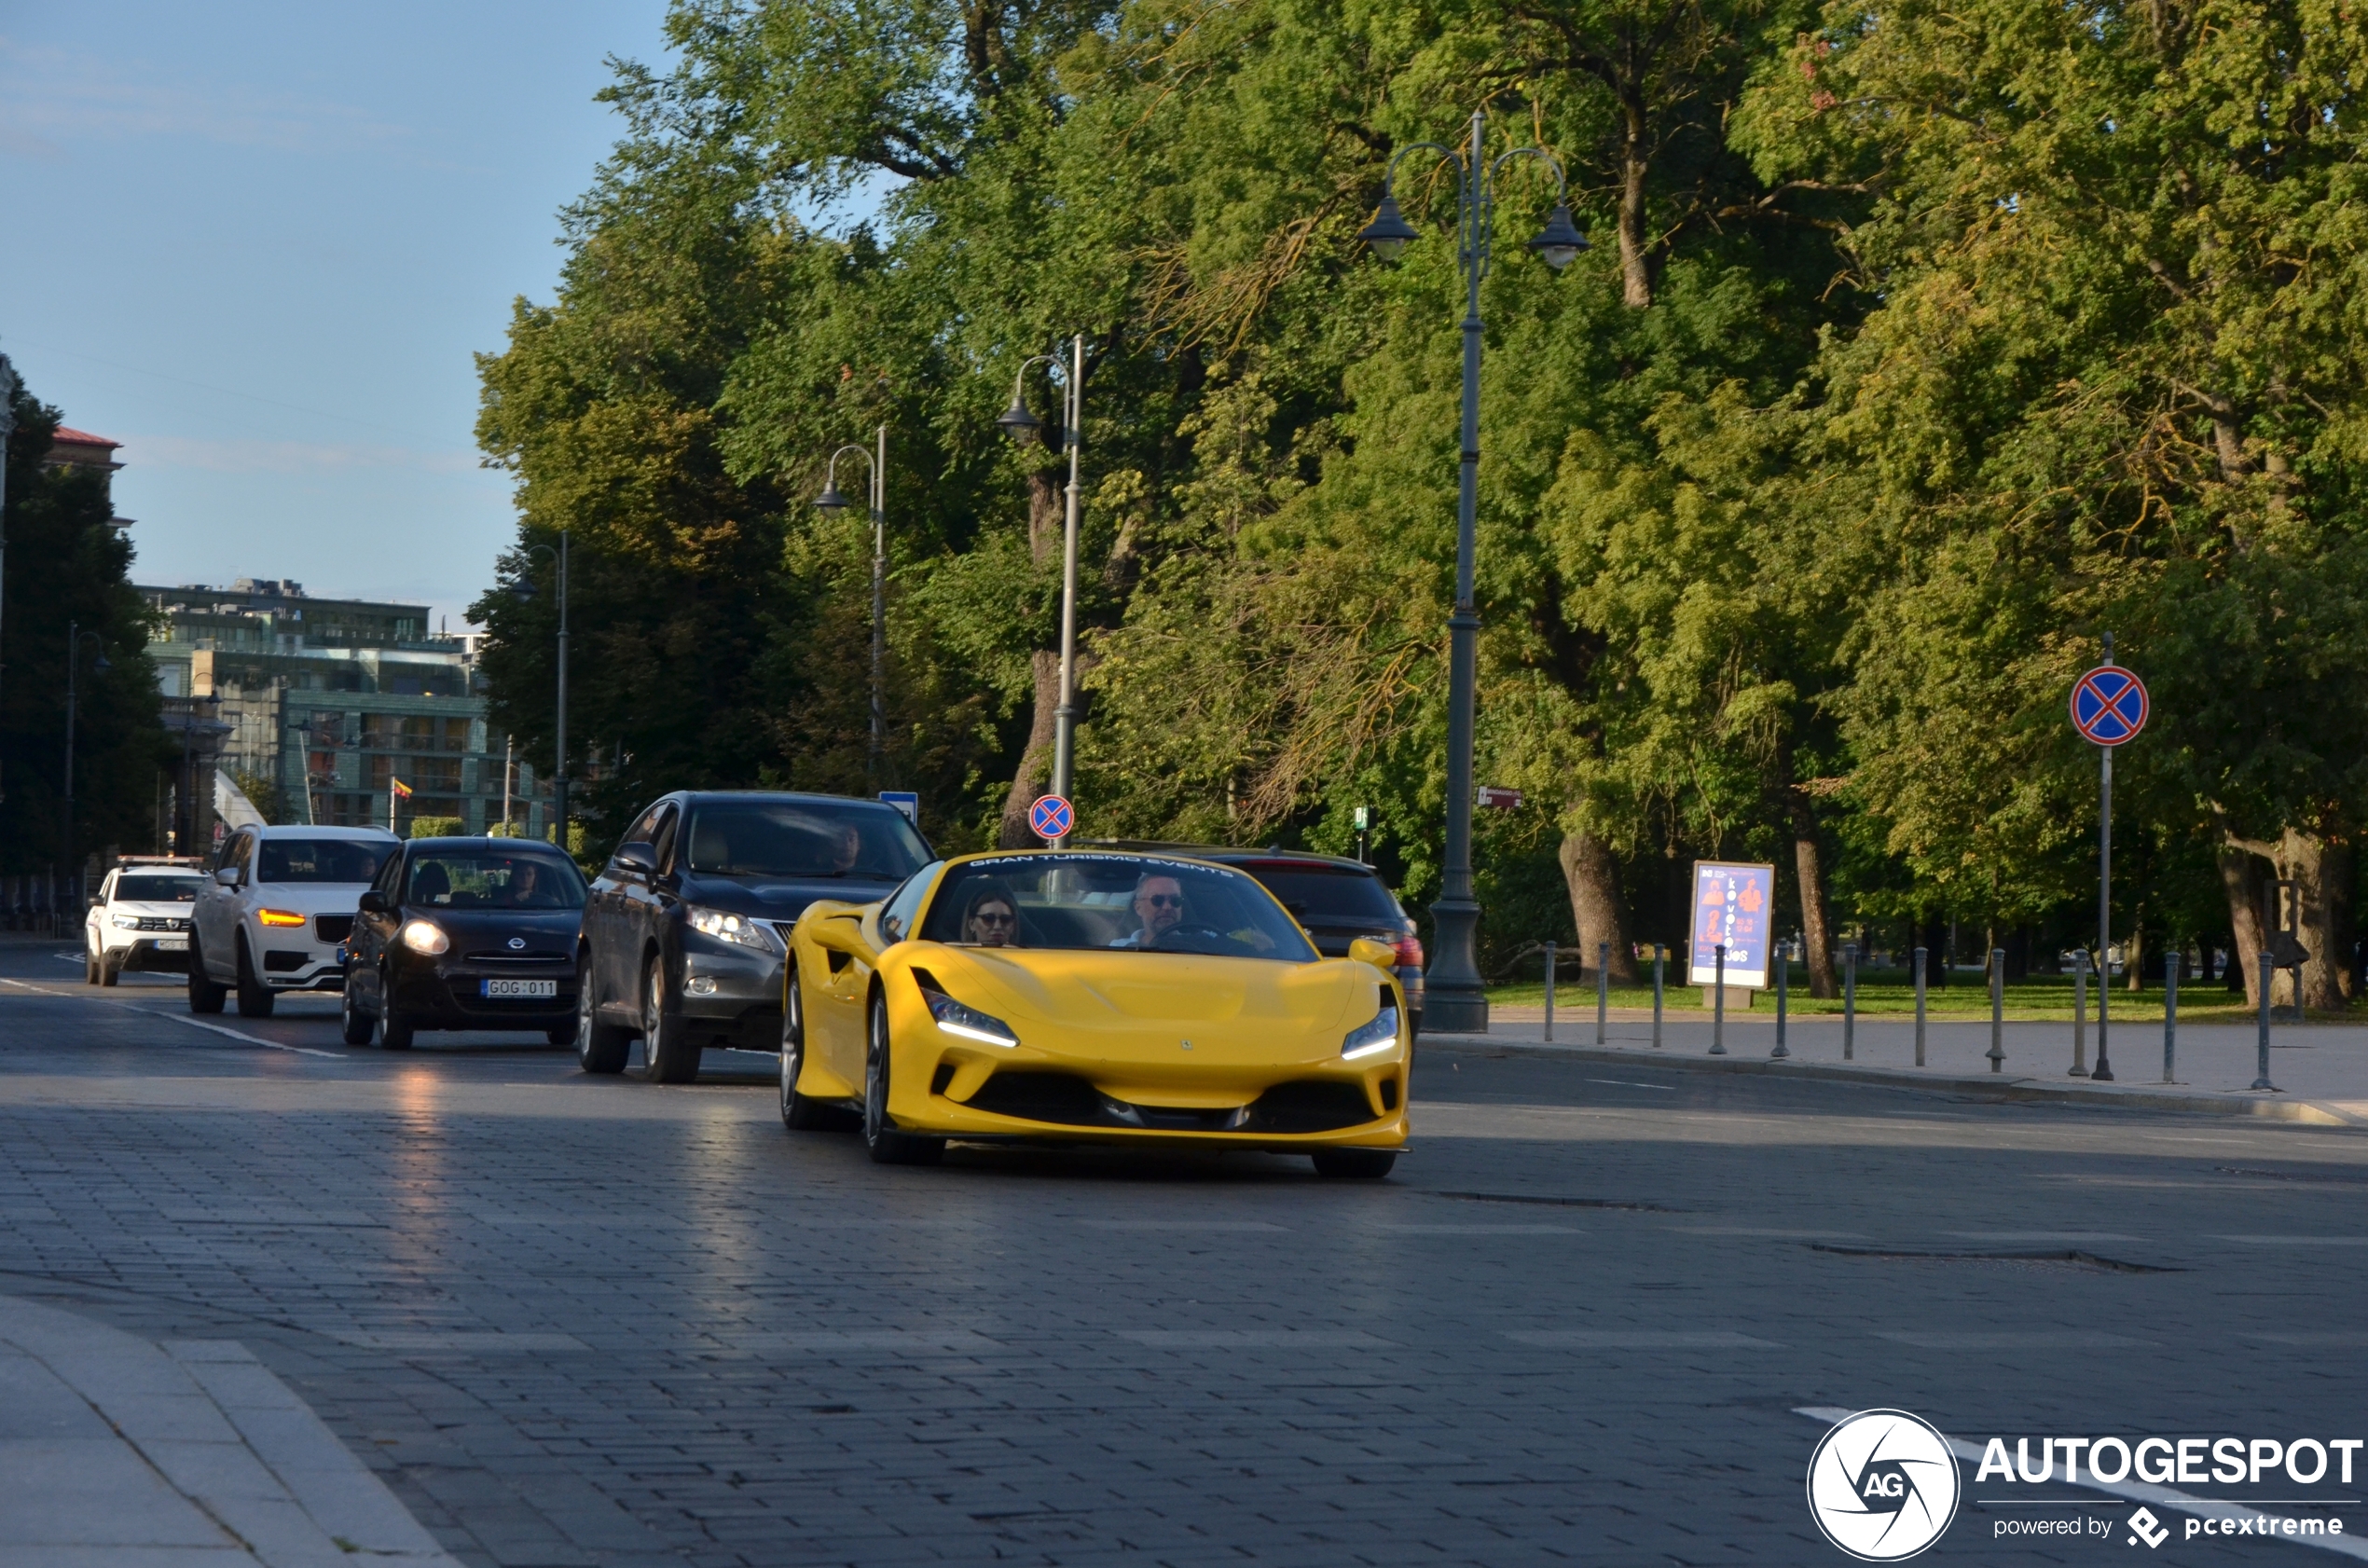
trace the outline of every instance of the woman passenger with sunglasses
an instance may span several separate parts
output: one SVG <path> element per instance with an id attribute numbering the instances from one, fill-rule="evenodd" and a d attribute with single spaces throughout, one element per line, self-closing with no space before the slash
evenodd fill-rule
<path id="1" fill-rule="evenodd" d="M 976 890 L 971 897 L 963 924 L 965 941 L 985 947 L 1017 946 L 1019 934 L 1016 901 L 1011 893 L 998 884 L 989 883 Z"/>

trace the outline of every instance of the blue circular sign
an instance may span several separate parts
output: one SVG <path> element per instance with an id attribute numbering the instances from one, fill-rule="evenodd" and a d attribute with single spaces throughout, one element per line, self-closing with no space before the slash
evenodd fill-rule
<path id="1" fill-rule="evenodd" d="M 2082 676 L 2072 690 L 2070 705 L 2072 720 L 2085 739 L 2102 746 L 2114 747 L 2135 738 L 2146 723 L 2150 709 L 2148 694 L 2141 681 L 2130 670 L 2112 664 L 2095 667 Z"/>
<path id="2" fill-rule="evenodd" d="M 1049 842 L 1067 837 L 1073 827 L 1074 814 L 1070 802 L 1064 797 L 1049 794 L 1039 798 L 1032 804 L 1029 814 L 1030 828 L 1039 837 Z"/>

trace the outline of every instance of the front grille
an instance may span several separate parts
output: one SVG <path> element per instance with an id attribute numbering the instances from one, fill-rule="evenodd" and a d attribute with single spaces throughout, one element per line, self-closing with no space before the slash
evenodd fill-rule
<path id="1" fill-rule="evenodd" d="M 137 929 L 144 931 L 162 931 L 166 932 L 184 931 L 189 928 L 189 921 L 182 918 L 158 916 L 141 916 Z"/>
<path id="2" fill-rule="evenodd" d="M 971 1107 L 995 1114 L 1059 1125 L 1191 1132 L 1314 1134 L 1358 1125 L 1377 1119 L 1362 1086 L 1356 1082 L 1329 1080 L 1295 1080 L 1273 1086 L 1249 1106 L 1210 1108 L 1138 1106 L 1106 1096 L 1085 1079 L 1064 1073 L 1017 1071 L 994 1074 L 968 1102 Z"/>
<path id="3" fill-rule="evenodd" d="M 470 952 L 463 956 L 470 963 L 519 964 L 542 964 L 569 962 L 572 955 L 558 950 L 537 950 L 513 951 L 504 949 Z"/>
<path id="4" fill-rule="evenodd" d="M 349 915 L 324 915 L 315 917 L 314 926 L 317 939 L 325 943 L 341 943 L 351 935 L 355 916 Z"/>

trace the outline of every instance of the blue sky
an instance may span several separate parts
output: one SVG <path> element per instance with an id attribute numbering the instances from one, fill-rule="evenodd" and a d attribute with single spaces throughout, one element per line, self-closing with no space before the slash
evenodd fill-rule
<path id="1" fill-rule="evenodd" d="M 427 602 L 456 627 L 514 529 L 506 476 L 476 466 L 473 351 L 500 349 L 514 296 L 550 299 L 559 261 L 556 211 L 584 189 L 617 131 L 612 113 L 595 102 L 610 55 L 658 59 L 664 0 L 418 0 L 389 7 L 251 0 L 77 0 L 68 7 L 0 0 L 0 350 L 72 425 L 122 441 L 117 510 L 134 519 L 140 581 L 223 583 L 239 576 L 296 578 L 310 591 Z"/>

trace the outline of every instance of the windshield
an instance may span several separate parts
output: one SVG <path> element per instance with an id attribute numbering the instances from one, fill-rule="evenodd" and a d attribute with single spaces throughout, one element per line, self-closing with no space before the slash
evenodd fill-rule
<path id="1" fill-rule="evenodd" d="M 1308 962 L 1317 957 L 1298 927 L 1256 882 L 1236 872 L 1154 857 L 1082 852 L 1004 857 L 966 863 L 949 872 L 933 898 L 923 931 L 923 940 L 976 945 L 1199 954 Z"/>
<path id="2" fill-rule="evenodd" d="M 1330 868 L 1301 861 L 1261 861 L 1246 863 L 1241 868 L 1259 880 L 1304 924 L 1381 925 L 1394 929 L 1403 925 L 1404 917 L 1396 901 L 1376 876 L 1368 872 Z"/>
<path id="3" fill-rule="evenodd" d="M 695 806 L 690 821 L 688 867 L 694 873 L 739 877 L 846 878 L 894 883 L 909 875 L 929 858 L 925 844 L 900 812 L 850 802 L 844 806 L 822 801 L 757 801 L 707 802 Z"/>
<path id="4" fill-rule="evenodd" d="M 574 864 L 557 855 L 526 851 L 479 851 L 475 852 L 438 852 L 416 856 L 406 867 L 406 904 L 454 909 L 572 910 L 583 908 L 586 889 Z"/>
<path id="5" fill-rule="evenodd" d="M 118 878 L 113 897 L 119 901 L 193 902 L 197 889 L 202 885 L 203 878 L 181 875 L 126 875 Z"/>
<path id="6" fill-rule="evenodd" d="M 373 880 L 393 845 L 367 841 L 330 839 L 269 838 L 259 845 L 257 880 L 262 883 L 365 884 Z"/>

